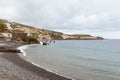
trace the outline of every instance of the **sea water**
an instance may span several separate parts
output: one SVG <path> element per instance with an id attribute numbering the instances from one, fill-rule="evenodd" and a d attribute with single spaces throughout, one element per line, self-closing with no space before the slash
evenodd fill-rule
<path id="1" fill-rule="evenodd" d="M 64 76 L 69 77 L 76 80 L 120 80 L 120 40 L 58 40 L 54 43 L 52 43 L 49 45 L 44 46 L 39 44 L 27 46 L 29 47 L 23 50 L 26 52 L 26 56 L 22 57 L 24 58 L 34 64 L 35 64 L 40 67 L 50 71 L 57 74 Z"/>

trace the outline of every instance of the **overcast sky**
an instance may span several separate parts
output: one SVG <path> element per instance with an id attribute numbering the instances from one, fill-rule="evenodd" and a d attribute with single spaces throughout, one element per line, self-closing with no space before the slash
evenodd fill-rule
<path id="1" fill-rule="evenodd" d="M 70 34 L 74 33 L 79 34 L 77 33 L 87 34 L 91 34 L 97 36 L 101 36 L 107 38 L 119 38 L 120 40 L 120 0 L 0 0 L 0 18 L 7 19 L 14 21 L 41 28 L 47 29 L 60 31 L 64 33 L 70 33 Z"/>

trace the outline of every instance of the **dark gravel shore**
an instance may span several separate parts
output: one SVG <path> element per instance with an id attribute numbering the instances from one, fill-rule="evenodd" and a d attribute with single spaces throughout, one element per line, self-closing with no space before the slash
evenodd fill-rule
<path id="1" fill-rule="evenodd" d="M 72 80 L 55 74 L 47 71 L 43 69 L 33 65 L 30 63 L 21 58 L 18 54 L 22 54 L 21 53 L 17 53 L 5 52 L 0 52 L 0 80 Z M 13 49 L 21 45 L 22 44 L 8 43 L 4 45 L 7 46 L 5 47 L 12 49 Z"/>

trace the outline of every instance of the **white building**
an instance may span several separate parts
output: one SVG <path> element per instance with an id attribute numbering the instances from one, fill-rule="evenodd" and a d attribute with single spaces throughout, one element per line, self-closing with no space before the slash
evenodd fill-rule
<path id="1" fill-rule="evenodd" d="M 8 33 L 6 32 L 1 34 L 3 35 L 3 36 L 7 38 L 11 38 L 12 37 L 12 33 Z"/>
<path id="2" fill-rule="evenodd" d="M 5 23 L 8 29 L 11 30 L 12 30 L 12 26 L 11 28 L 10 23 Z"/>

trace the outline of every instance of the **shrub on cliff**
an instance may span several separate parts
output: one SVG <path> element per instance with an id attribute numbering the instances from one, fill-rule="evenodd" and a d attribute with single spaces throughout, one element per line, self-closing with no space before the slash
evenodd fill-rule
<path id="1" fill-rule="evenodd" d="M 52 32 L 47 33 L 51 36 L 52 39 L 62 39 L 62 37 L 63 33 L 51 31 Z"/>
<path id="2" fill-rule="evenodd" d="M 0 32 L 5 32 L 3 31 L 7 30 L 7 28 L 5 24 L 4 23 L 0 23 Z"/>
<path id="3" fill-rule="evenodd" d="M 38 37 L 38 35 L 37 34 L 33 34 L 27 37 L 29 38 L 33 38 L 37 39 Z"/>
<path id="4" fill-rule="evenodd" d="M 39 41 L 37 39 L 28 37 L 23 39 L 22 40 L 28 44 L 39 44 Z"/>

